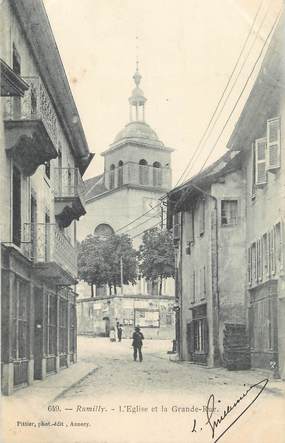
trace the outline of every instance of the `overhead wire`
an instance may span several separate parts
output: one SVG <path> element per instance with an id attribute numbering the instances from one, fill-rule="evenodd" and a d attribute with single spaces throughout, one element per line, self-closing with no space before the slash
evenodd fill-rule
<path id="1" fill-rule="evenodd" d="M 242 57 L 245 49 L 256 24 L 257 18 L 265 0 L 261 0 L 258 7 L 251 26 L 237 59 L 229 78 L 224 88 L 216 106 L 206 127 L 194 151 L 192 156 L 187 164 L 176 185 L 177 186 L 179 182 L 183 180 L 185 176 L 189 171 L 194 161 L 196 155 L 199 151 L 200 146 L 204 143 L 204 140 L 211 126 L 213 121 L 222 101 L 231 82 L 234 76 L 235 72 Z M 211 133 L 216 124 L 217 119 L 216 119 L 210 133 Z M 234 85 L 239 77 L 240 72 L 236 78 Z M 227 101 L 228 95 L 224 104 L 225 105 Z M 247 60 L 247 56 L 245 60 Z"/>
<path id="2" fill-rule="evenodd" d="M 242 89 L 236 101 L 234 106 L 231 111 L 225 123 L 209 153 L 207 157 L 199 171 L 200 174 L 202 170 L 203 170 L 208 160 L 214 151 L 225 129 L 235 110 L 248 84 L 262 55 L 265 48 L 272 33 L 273 33 L 274 29 L 277 24 L 281 14 L 281 10 L 280 10 L 268 34 L 267 35 L 266 39 L 265 39 L 260 52 L 252 68 Z M 137 234 L 134 238 L 137 236 L 141 235 L 141 233 Z M 147 231 L 148 229 L 147 230 L 142 232 L 143 233 Z"/>
<path id="3" fill-rule="evenodd" d="M 206 128 L 205 129 L 200 139 L 190 160 L 187 165 L 174 187 L 176 187 L 183 178 L 191 166 L 198 151 L 213 121 L 221 103 L 225 95 L 227 89 L 233 77 L 247 44 L 250 37 L 254 28 L 257 18 L 262 7 L 264 3 L 264 0 L 261 0 L 258 7 L 251 26 L 238 57 L 236 62 L 225 87 Z M 141 215 L 115 231 L 115 234 L 123 230 L 131 225 L 146 215 L 154 209 L 161 205 L 159 203 L 152 208 Z M 244 62 L 236 78 L 234 85 L 235 85 L 238 78 L 243 67 L 246 62 Z M 164 196 L 160 197 L 160 199 L 166 198 L 167 194 Z M 261 27 L 267 14 L 268 9 L 261 25 Z M 215 125 L 217 118 L 212 127 L 212 131 Z M 136 228 L 135 227 L 128 230 L 128 232 Z M 144 223 L 140 223 L 138 226 Z M 225 106 L 227 99 L 224 104 Z M 232 92 L 233 86 L 231 90 Z M 224 109 L 224 105 L 222 109 Z"/>
<path id="4" fill-rule="evenodd" d="M 256 22 L 259 12 L 265 0 L 262 0 L 259 5 L 249 32 L 246 38 L 232 72 L 209 122 L 199 141 L 199 142 L 192 156 L 185 169 L 178 180 L 175 186 L 175 188 L 188 171 L 189 167 L 192 165 L 194 158 L 198 151 L 213 121 L 226 92 L 244 51 Z M 232 110 L 215 143 L 200 170 L 199 173 L 201 172 L 212 154 L 230 119 L 247 85 L 262 54 L 264 48 L 272 32 L 279 17 L 280 13 L 279 13 L 264 43 L 261 51 L 240 94 Z M 161 206 L 161 202 L 156 205 L 125 225 L 116 230 L 114 234 L 115 234 L 123 230 L 142 218 L 155 209 Z M 235 80 L 235 82 L 230 91 L 226 99 L 228 98 L 243 68 L 253 46 L 253 43 L 250 49 Z M 127 230 L 126 233 L 137 228 L 149 220 L 146 220 Z M 255 37 L 255 41 L 267 15 L 268 8 Z M 159 198 L 164 199 L 167 197 L 168 193 Z M 220 116 L 218 116 L 214 123 L 215 124 Z M 154 215 L 149 218 L 154 218 L 158 215 Z M 142 234 L 136 234 L 134 238 Z M 162 222 L 158 222 L 156 226 Z"/>
<path id="5" fill-rule="evenodd" d="M 264 41 L 262 48 L 255 62 L 245 83 L 237 99 L 235 104 L 226 121 L 216 140 L 209 153 L 200 170 L 199 169 L 199 173 L 203 170 L 206 164 L 216 147 L 226 127 L 236 108 L 246 88 L 255 69 L 260 59 L 270 37 L 276 25 L 277 24 L 281 14 L 281 10 L 280 10 L 265 40 Z"/>

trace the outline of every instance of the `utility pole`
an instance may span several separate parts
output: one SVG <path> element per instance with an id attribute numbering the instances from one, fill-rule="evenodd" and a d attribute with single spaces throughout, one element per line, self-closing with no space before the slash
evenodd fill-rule
<path id="1" fill-rule="evenodd" d="M 121 295 L 123 295 L 123 258 L 121 255 L 120 260 L 120 272 L 121 288 Z"/>

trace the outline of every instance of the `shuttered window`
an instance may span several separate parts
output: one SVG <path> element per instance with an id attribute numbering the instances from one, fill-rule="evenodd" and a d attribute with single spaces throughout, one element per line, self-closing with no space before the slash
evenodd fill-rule
<path id="1" fill-rule="evenodd" d="M 280 167 L 280 118 L 274 118 L 267 121 L 267 170 L 273 170 Z"/>
<path id="2" fill-rule="evenodd" d="M 251 264 L 252 282 L 254 284 L 256 284 L 257 280 L 257 264 L 256 243 L 253 243 L 251 249 Z"/>
<path id="3" fill-rule="evenodd" d="M 262 251 L 263 257 L 263 275 L 266 277 L 270 276 L 269 275 L 269 254 L 268 241 L 268 237 L 267 233 L 265 233 L 262 238 L 262 245 L 263 253 Z"/>
<path id="4" fill-rule="evenodd" d="M 204 234 L 205 230 L 205 201 L 203 198 L 200 202 L 199 211 L 199 232 L 201 237 Z"/>
<path id="5" fill-rule="evenodd" d="M 248 250 L 248 283 L 250 287 L 252 284 L 252 265 L 251 254 L 252 250 L 251 252 L 251 247 L 249 247 Z"/>
<path id="6" fill-rule="evenodd" d="M 266 184 L 267 180 L 266 163 L 266 138 L 260 138 L 255 141 L 255 174 L 256 186 L 262 185 Z"/>

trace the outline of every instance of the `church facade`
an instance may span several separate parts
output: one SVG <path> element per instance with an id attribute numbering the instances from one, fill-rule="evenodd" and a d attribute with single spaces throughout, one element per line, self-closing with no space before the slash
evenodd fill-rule
<path id="1" fill-rule="evenodd" d="M 155 226 L 161 226 L 164 222 L 164 216 L 165 208 L 160 199 L 171 187 L 171 154 L 173 149 L 165 146 L 159 139 L 156 133 L 145 121 L 145 107 L 146 99 L 140 86 L 141 76 L 137 68 L 133 77 L 135 86 L 129 99 L 130 120 L 115 138 L 113 143 L 101 154 L 104 158 L 104 172 L 100 175 L 86 181 L 86 203 L 87 213 L 84 221 L 79 223 L 79 239 L 83 240 L 87 235 L 92 234 L 103 236 L 115 233 L 126 233 L 132 238 L 134 247 L 138 249 L 145 230 Z M 90 297 L 91 293 L 90 286 L 81 282 L 78 287 L 79 296 L 78 303 L 78 332 L 99 335 L 108 335 L 108 331 L 119 321 L 125 326 L 126 335 L 130 334 L 134 324 L 139 322 L 135 315 L 140 315 L 140 326 L 144 325 L 147 336 L 160 337 L 160 330 L 167 326 L 168 333 L 163 332 L 163 338 L 172 338 L 174 326 L 172 311 L 174 292 L 174 282 L 169 280 L 163 283 L 162 295 L 158 295 L 157 286 L 138 277 L 137 285 L 124 285 L 121 295 L 107 294 L 102 288 L 97 289 L 95 297 Z M 119 297 L 121 302 L 116 303 Z"/>

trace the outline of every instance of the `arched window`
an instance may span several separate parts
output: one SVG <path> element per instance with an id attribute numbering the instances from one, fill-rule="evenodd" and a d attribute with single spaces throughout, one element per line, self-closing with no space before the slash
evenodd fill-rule
<path id="1" fill-rule="evenodd" d="M 109 185 L 109 188 L 112 189 L 115 187 L 115 166 L 113 163 L 110 167 Z"/>
<path id="2" fill-rule="evenodd" d="M 124 165 L 123 161 L 120 160 L 118 164 L 118 187 L 121 187 L 122 186 L 124 181 L 123 172 L 123 165 Z"/>
<path id="3" fill-rule="evenodd" d="M 146 160 L 143 159 L 139 161 L 139 183 L 143 185 L 148 185 L 149 181 L 149 171 L 148 164 Z"/>
<path id="4" fill-rule="evenodd" d="M 94 235 L 99 236 L 104 238 L 109 236 L 113 234 L 114 232 L 113 228 L 108 224 L 102 223 L 97 226 L 94 231 Z"/>
<path id="5" fill-rule="evenodd" d="M 162 175 L 161 164 L 157 161 L 153 163 L 153 186 L 161 186 L 162 184 Z"/>

